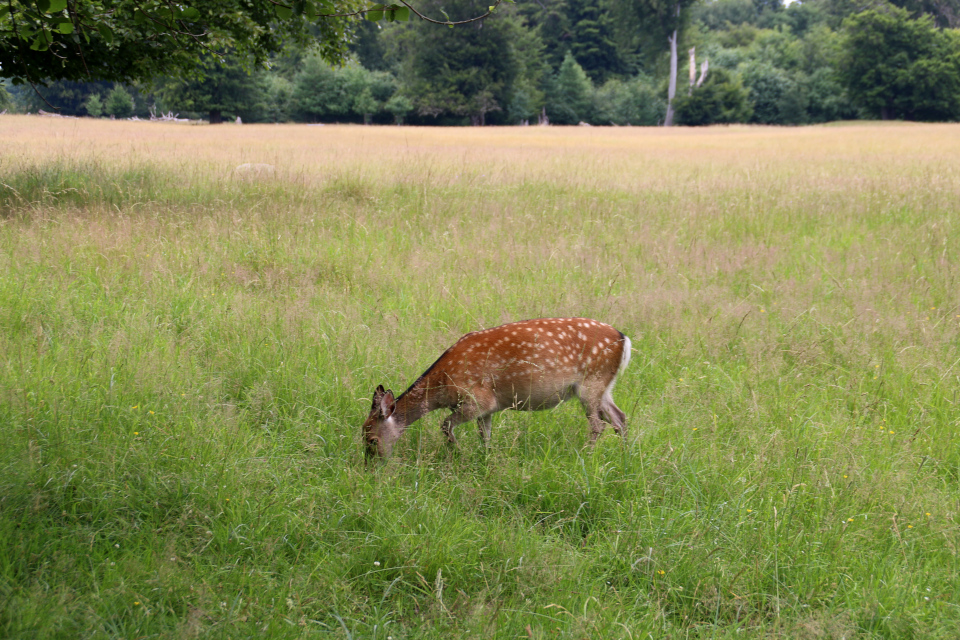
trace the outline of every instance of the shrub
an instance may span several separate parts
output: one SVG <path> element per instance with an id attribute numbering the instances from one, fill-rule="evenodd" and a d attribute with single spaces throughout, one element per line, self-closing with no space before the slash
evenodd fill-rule
<path id="1" fill-rule="evenodd" d="M 802 124 L 806 119 L 807 98 L 802 86 L 789 74 L 785 71 L 765 62 L 741 65 L 740 71 L 745 85 L 749 90 L 749 96 L 753 112 L 750 122 L 762 124 Z"/>
<path id="2" fill-rule="evenodd" d="M 128 118 L 133 114 L 134 108 L 134 102 L 132 97 L 121 85 L 115 85 L 108 94 L 104 110 L 107 114 L 116 118 Z"/>
<path id="3" fill-rule="evenodd" d="M 547 100 L 546 109 L 551 122 L 557 124 L 577 124 L 581 121 L 590 121 L 592 116 L 593 96 L 593 85 L 586 73 L 568 51 L 563 61 L 547 92 Z"/>
<path id="4" fill-rule="evenodd" d="M 98 118 L 103 114 L 104 108 L 103 103 L 99 95 L 99 94 L 94 93 L 89 96 L 84 104 L 84 106 L 88 115 L 94 118 Z"/>
<path id="5" fill-rule="evenodd" d="M 721 68 L 711 68 L 702 86 L 695 88 L 690 95 L 679 95 L 675 100 L 677 124 L 692 126 L 749 121 L 752 111 L 747 92 L 739 76 Z"/>
<path id="6" fill-rule="evenodd" d="M 666 103 L 650 83 L 641 76 L 624 82 L 614 79 L 607 82 L 596 92 L 594 112 L 596 124 L 634 125 L 641 126 L 654 126 L 661 123 L 665 115 Z"/>

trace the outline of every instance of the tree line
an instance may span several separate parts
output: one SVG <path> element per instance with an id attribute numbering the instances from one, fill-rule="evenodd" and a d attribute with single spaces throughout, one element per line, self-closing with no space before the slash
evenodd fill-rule
<path id="1" fill-rule="evenodd" d="M 449 28 L 422 20 L 351 23 L 341 56 L 333 57 L 321 46 L 329 36 L 315 26 L 306 27 L 309 38 L 293 40 L 256 64 L 249 51 L 233 48 L 198 54 L 196 74 L 158 77 L 149 83 L 64 79 L 41 86 L 9 85 L 0 97 L 7 107 L 25 111 L 56 105 L 66 115 L 146 117 L 148 109 L 219 121 L 239 117 L 245 122 L 308 122 L 405 123 L 427 125 L 507 125 L 547 121 L 553 124 L 630 125 L 742 123 L 801 124 L 860 118 L 956 121 L 960 114 L 960 0 L 866 0 L 808 0 L 784 6 L 780 0 L 521 0 L 501 7 L 485 19 Z M 488 4 L 474 0 L 426 0 L 416 7 L 453 23 L 487 12 Z"/>

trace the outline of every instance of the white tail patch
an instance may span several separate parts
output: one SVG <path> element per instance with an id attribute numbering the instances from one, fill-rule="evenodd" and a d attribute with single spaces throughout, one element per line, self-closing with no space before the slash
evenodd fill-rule
<path id="1" fill-rule="evenodd" d="M 609 384 L 606 388 L 604 395 L 612 399 L 612 391 L 615 385 L 617 378 L 627 367 L 631 359 L 632 345 L 630 338 L 625 335 L 623 337 L 623 350 L 621 354 L 620 362 L 616 374 Z"/>

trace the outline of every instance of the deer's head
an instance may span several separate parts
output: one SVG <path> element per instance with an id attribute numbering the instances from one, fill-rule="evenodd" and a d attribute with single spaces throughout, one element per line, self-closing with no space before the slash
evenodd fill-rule
<path id="1" fill-rule="evenodd" d="M 368 459 L 377 457 L 386 459 L 391 453 L 394 445 L 402 433 L 402 429 L 395 419 L 396 402 L 392 391 L 386 389 L 381 385 L 375 390 L 370 413 L 363 424 L 363 435 L 365 454 Z"/>

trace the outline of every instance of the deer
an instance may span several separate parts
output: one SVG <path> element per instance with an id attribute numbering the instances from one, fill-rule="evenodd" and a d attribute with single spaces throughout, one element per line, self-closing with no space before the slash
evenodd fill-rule
<path id="1" fill-rule="evenodd" d="M 590 427 L 590 445 L 594 444 L 609 423 L 625 441 L 626 437 L 626 414 L 613 402 L 612 391 L 617 377 L 628 365 L 631 354 L 631 340 L 612 326 L 586 318 L 539 318 L 511 323 L 466 334 L 450 347 L 398 397 L 381 385 L 375 389 L 370 412 L 362 427 L 366 459 L 389 458 L 395 444 L 411 424 L 432 411 L 446 408 L 452 412 L 441 423 L 441 429 L 453 449 L 459 446 L 453 430 L 464 422 L 476 419 L 482 444 L 489 447 L 493 414 L 506 409 L 533 411 L 549 409 L 572 397 L 580 399 Z"/>

